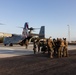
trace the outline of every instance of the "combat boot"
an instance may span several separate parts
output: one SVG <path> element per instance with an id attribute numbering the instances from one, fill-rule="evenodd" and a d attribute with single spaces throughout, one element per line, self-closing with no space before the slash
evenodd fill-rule
<path id="1" fill-rule="evenodd" d="M 53 58 L 53 53 L 51 51 L 50 55 L 50 58 Z"/>

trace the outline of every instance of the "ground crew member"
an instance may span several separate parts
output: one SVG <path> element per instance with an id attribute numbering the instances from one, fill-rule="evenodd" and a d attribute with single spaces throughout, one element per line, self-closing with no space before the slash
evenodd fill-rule
<path id="1" fill-rule="evenodd" d="M 36 46 L 36 40 L 34 40 L 33 45 L 33 49 L 35 55 L 36 53 L 37 44 Z"/>
<path id="2" fill-rule="evenodd" d="M 47 51 L 46 41 L 47 40 L 43 39 L 41 51 L 44 53 Z"/>
<path id="3" fill-rule="evenodd" d="M 38 52 L 40 52 L 40 40 L 38 38 L 37 41 Z"/>
<path id="4" fill-rule="evenodd" d="M 55 39 L 53 39 L 53 43 L 54 43 L 53 47 L 54 51 L 54 56 L 57 56 L 57 40 Z"/>
<path id="5" fill-rule="evenodd" d="M 57 53 L 57 57 L 59 57 L 59 53 L 60 43 L 61 43 L 59 38 L 57 38 L 57 47 L 56 45 Z"/>
<path id="6" fill-rule="evenodd" d="M 65 45 L 63 49 L 63 56 L 66 57 L 68 56 L 68 51 L 67 46 L 68 48 L 68 44 L 65 37 L 64 39 L 63 37 L 64 42 L 64 46 Z"/>
<path id="7" fill-rule="evenodd" d="M 51 38 L 50 37 L 47 41 L 48 53 L 50 56 L 50 58 L 53 58 L 53 51 L 54 53 L 53 46 L 53 42 Z"/>
<path id="8" fill-rule="evenodd" d="M 60 38 L 60 46 L 58 50 L 58 57 L 62 57 L 64 45 L 64 41 Z"/>
<path id="9" fill-rule="evenodd" d="M 27 38 L 25 42 L 26 50 L 28 47 L 28 43 L 29 43 Z"/>

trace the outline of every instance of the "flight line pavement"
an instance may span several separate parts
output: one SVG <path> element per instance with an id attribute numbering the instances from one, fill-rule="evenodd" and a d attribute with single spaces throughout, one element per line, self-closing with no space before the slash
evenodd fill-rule
<path id="1" fill-rule="evenodd" d="M 28 47 L 28 49 L 25 48 L 25 46 L 15 45 L 11 47 L 9 46 L 5 46 L 2 44 L 0 44 L 0 58 L 12 57 L 16 56 L 27 55 L 33 54 L 33 45 L 31 43 Z M 76 48 L 76 46 L 74 45 L 69 45 L 68 48 L 68 50 L 75 50 Z M 74 52 L 73 54 L 75 54 Z"/>
<path id="2" fill-rule="evenodd" d="M 47 57 L 47 54 L 41 54 L 39 53 L 40 54 L 35 54 L 25 55 L 13 57 L 5 58 L 0 58 L 0 75 L 76 75 L 76 54 L 76 50 L 69 50 L 70 54 L 68 57 L 56 58 L 50 59 L 52 58 Z M 75 54 L 73 54 L 74 52 Z"/>
<path id="3" fill-rule="evenodd" d="M 47 54 L 39 54 L 41 53 L 37 54 L 33 54 L 32 46 L 30 45 L 27 51 L 27 48 L 26 50 L 24 46 L 15 45 L 12 47 L 6 46 L 6 47 L 2 45 L 1 47 L 0 45 L 0 53 L 1 51 L 0 55 L 1 59 L 0 57 L 0 75 L 76 75 L 76 47 L 74 46 L 70 46 L 68 47 L 69 55 L 68 57 L 56 58 L 50 59 L 48 56 L 47 58 Z M 3 56 L 1 55 L 4 54 Z M 7 57 L 9 58 L 6 58 Z"/>
<path id="4" fill-rule="evenodd" d="M 12 46 L 5 46 L 1 44 L 0 47 L 0 58 L 12 57 L 15 56 L 26 55 L 33 54 L 33 49 L 32 51 L 33 47 L 34 46 L 30 45 L 28 47 L 28 49 L 25 48 L 25 46 L 15 45 L 11 47 Z"/>

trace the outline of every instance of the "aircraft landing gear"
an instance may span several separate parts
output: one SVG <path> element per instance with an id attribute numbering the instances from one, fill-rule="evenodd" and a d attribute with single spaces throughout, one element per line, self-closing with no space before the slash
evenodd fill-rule
<path id="1" fill-rule="evenodd" d="M 6 44 L 3 45 L 6 46 Z"/>
<path id="2" fill-rule="evenodd" d="M 13 46 L 12 42 L 11 44 L 10 42 L 9 46 Z"/>

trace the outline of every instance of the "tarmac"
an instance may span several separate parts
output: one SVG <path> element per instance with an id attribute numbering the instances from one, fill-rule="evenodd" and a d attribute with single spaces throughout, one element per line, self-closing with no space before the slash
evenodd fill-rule
<path id="1" fill-rule="evenodd" d="M 72 51 L 74 50 L 70 50 L 69 53 L 71 54 L 67 57 L 57 58 L 52 58 L 52 59 L 47 56 L 49 55 L 45 54 L 37 54 L 25 55 L 12 57 L 6 58 L 0 58 L 0 75 L 76 75 L 76 50 Z"/>
<path id="2" fill-rule="evenodd" d="M 28 49 L 28 51 L 24 48 L 26 47 L 21 47 L 17 45 L 16 46 L 10 47 L 6 46 L 8 47 L 0 46 L 0 50 L 1 48 L 0 52 L 2 52 L 1 50 L 3 50 L 3 55 L 4 54 L 8 54 L 8 55 L 3 58 L 0 58 L 0 75 L 76 75 L 76 50 L 74 46 L 72 47 L 73 46 L 69 46 L 69 51 L 68 49 L 69 55 L 68 57 L 57 58 L 57 57 L 52 58 L 52 59 L 48 57 L 47 53 L 45 54 L 40 53 L 34 54 L 33 55 L 33 51 L 30 49 L 32 48 L 31 45 Z M 9 54 L 14 55 L 15 55 L 17 56 L 8 57 Z M 30 52 L 30 54 L 25 54 L 26 52 Z M 2 53 L 0 53 L 1 56 Z M 32 55 L 31 53 L 32 51 Z"/>
<path id="3" fill-rule="evenodd" d="M 28 47 L 28 49 L 25 48 L 25 46 L 15 45 L 11 47 L 9 46 L 5 46 L 2 44 L 0 44 L 0 58 L 4 58 L 17 56 L 26 55 L 34 54 L 33 49 L 33 45 L 31 43 Z M 69 45 L 68 48 L 68 50 L 75 50 L 76 48 L 76 46 L 74 45 Z"/>
<path id="4" fill-rule="evenodd" d="M 25 48 L 25 46 L 15 45 L 11 47 L 9 46 L 5 46 L 1 44 L 0 47 L 0 58 L 4 58 L 17 56 L 26 55 L 33 54 L 33 52 L 32 48 L 33 50 L 32 45 L 29 45 L 28 49 Z"/>

